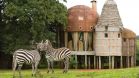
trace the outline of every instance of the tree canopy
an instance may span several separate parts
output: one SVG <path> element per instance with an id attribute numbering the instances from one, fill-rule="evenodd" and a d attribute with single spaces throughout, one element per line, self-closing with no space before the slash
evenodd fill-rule
<path id="1" fill-rule="evenodd" d="M 58 1 L 60 0 L 5 0 L 1 3 L 4 5 L 0 5 L 4 8 L 0 8 L 1 10 L 1 19 L 0 24 L 1 22 L 0 29 L 1 33 L 0 42 L 1 45 L 0 45 L 2 52 L 8 53 L 12 53 L 15 49 L 22 48 L 30 48 L 31 41 L 34 40 L 38 42 L 46 39 L 55 40 L 56 31 L 56 27 L 61 26 L 66 26 L 67 22 L 67 8 L 63 4 Z M 62 1 L 66 2 L 65 0 Z"/>

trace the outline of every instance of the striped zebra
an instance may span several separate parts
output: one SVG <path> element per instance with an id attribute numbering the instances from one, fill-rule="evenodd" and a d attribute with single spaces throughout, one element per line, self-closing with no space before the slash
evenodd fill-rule
<path id="1" fill-rule="evenodd" d="M 48 74 L 50 70 L 50 66 L 52 70 L 52 74 L 54 72 L 53 67 L 53 62 L 56 61 L 63 61 L 65 66 L 64 69 L 63 73 L 67 73 L 69 66 L 69 61 L 71 53 L 71 51 L 67 48 L 63 47 L 63 48 L 54 49 L 52 46 L 51 42 L 48 40 L 47 40 L 43 43 L 38 44 L 38 47 L 40 51 L 45 51 L 46 53 L 45 57 L 46 57 L 48 65 L 48 72 L 47 72 Z"/>
<path id="2" fill-rule="evenodd" d="M 13 55 L 13 78 L 15 77 L 15 72 L 17 65 L 18 67 L 18 69 L 20 78 L 21 78 L 21 68 L 25 62 L 27 64 L 32 64 L 32 75 L 33 77 L 36 73 L 39 62 L 41 58 L 39 52 L 36 50 L 31 50 L 19 49 L 15 51 Z"/>

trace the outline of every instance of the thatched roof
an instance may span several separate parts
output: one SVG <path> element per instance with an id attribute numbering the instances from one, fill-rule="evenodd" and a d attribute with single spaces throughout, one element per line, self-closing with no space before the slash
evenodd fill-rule
<path id="1" fill-rule="evenodd" d="M 124 28 L 122 31 L 122 37 L 125 38 L 136 38 L 136 34 L 132 31 L 130 29 Z"/>

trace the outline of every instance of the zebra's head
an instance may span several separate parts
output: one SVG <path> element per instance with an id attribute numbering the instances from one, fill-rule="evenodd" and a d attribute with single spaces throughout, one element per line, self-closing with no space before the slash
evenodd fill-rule
<path id="1" fill-rule="evenodd" d="M 37 43 L 37 50 L 41 51 L 45 51 L 42 49 L 44 49 L 44 45 L 43 40 L 39 43 Z"/>
<path id="2" fill-rule="evenodd" d="M 44 50 L 46 50 L 51 47 L 52 47 L 52 45 L 50 41 L 48 40 L 47 39 L 44 43 Z"/>

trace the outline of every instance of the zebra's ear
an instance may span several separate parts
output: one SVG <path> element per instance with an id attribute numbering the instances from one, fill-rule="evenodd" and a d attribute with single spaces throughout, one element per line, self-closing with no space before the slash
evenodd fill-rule
<path id="1" fill-rule="evenodd" d="M 45 42 L 46 43 L 49 41 L 46 39 Z"/>

